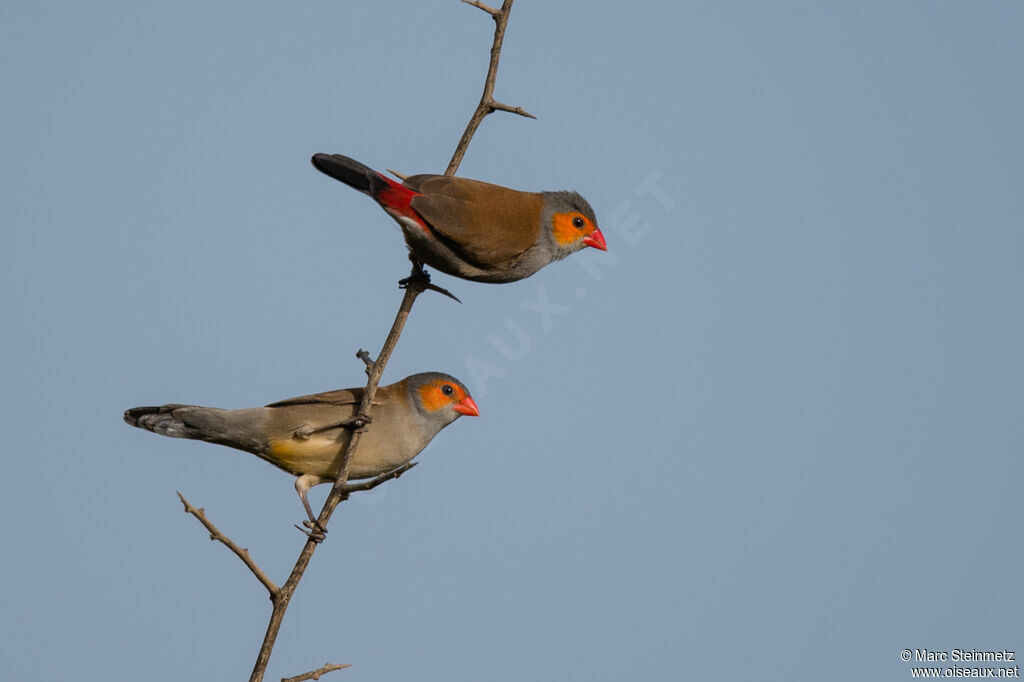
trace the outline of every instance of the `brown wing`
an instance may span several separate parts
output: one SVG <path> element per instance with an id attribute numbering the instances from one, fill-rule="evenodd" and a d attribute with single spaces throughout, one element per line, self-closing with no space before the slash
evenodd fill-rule
<path id="1" fill-rule="evenodd" d="M 405 186 L 420 194 L 411 200 L 411 205 L 437 233 L 453 242 L 474 262 L 485 268 L 503 268 L 514 264 L 523 253 L 538 241 L 544 202 L 542 194 L 516 191 L 496 185 L 464 178 L 432 175 L 415 175 L 404 180 Z"/>
<path id="2" fill-rule="evenodd" d="M 360 404 L 364 391 L 363 387 L 353 389 L 342 389 L 296 397 L 269 404 L 267 407 L 281 407 L 314 404 L 341 405 Z M 379 403 L 375 399 L 374 404 Z"/>

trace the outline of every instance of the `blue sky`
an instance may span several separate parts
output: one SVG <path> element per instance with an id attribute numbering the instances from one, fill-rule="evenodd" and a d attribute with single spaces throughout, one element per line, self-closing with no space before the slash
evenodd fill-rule
<path id="1" fill-rule="evenodd" d="M 342 506 L 287 615 L 267 679 L 296 674 L 330 661 L 355 664 L 335 680 L 910 679 L 901 649 L 1022 649 L 1020 577 L 1024 419 L 1022 216 L 1024 179 L 1021 7 L 1018 3 L 586 3 L 518 1 L 509 24 L 496 96 L 539 117 L 489 116 L 474 139 L 459 174 L 527 190 L 577 189 L 593 203 L 609 244 L 511 285 L 475 284 L 437 275 L 464 303 L 426 295 L 417 303 L 384 381 L 431 369 L 449 372 L 468 383 L 483 413 L 442 432 L 408 476 Z M 2 310 L 0 381 L 7 470 L 0 491 L 5 519 L 0 659 L 10 679 L 239 679 L 249 674 L 270 610 L 262 587 L 179 507 L 179 489 L 282 583 L 303 541 L 291 525 L 303 516 L 289 477 L 245 453 L 143 433 L 120 422 L 123 408 L 170 401 L 238 408 L 364 382 L 356 348 L 379 349 L 401 297 L 394 282 L 409 272 L 398 230 L 371 201 L 313 170 L 313 152 L 339 153 L 403 173 L 442 172 L 480 94 L 493 25 L 483 13 L 456 2 L 250 3 L 243 8 L 188 2 L 7 3 L 0 11 Z"/>

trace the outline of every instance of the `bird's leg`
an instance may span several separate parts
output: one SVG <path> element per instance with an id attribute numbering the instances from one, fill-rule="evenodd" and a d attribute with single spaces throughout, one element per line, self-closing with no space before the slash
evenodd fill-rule
<path id="1" fill-rule="evenodd" d="M 322 542 L 325 538 L 327 529 L 320 525 L 313 513 L 309 503 L 307 493 L 310 488 L 321 483 L 331 482 L 331 479 L 311 474 L 305 474 L 297 478 L 295 484 L 295 489 L 299 496 L 308 517 L 308 521 L 303 521 L 303 525 L 307 530 L 303 530 L 303 528 L 296 526 L 302 532 L 310 539 L 317 543 Z"/>
<path id="2" fill-rule="evenodd" d="M 425 287 L 431 284 L 431 278 L 429 274 L 425 269 L 422 263 L 418 261 L 410 254 L 410 261 L 412 262 L 413 270 L 409 277 L 401 279 L 398 283 L 399 287 L 405 289 L 415 282 L 422 284 Z"/>

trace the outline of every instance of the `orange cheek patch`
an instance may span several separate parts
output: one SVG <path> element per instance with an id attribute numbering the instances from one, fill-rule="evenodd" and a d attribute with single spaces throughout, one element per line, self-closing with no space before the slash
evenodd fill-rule
<path id="1" fill-rule="evenodd" d="M 553 218 L 553 234 L 557 243 L 563 246 L 567 245 L 578 240 L 585 234 L 589 232 L 594 228 L 587 230 L 589 223 L 584 217 L 585 224 L 584 229 L 587 232 L 583 232 L 572 225 L 573 218 L 579 214 L 573 213 L 556 213 Z"/>
<path id="2" fill-rule="evenodd" d="M 438 385 L 430 384 L 419 387 L 418 391 L 421 402 L 425 409 L 432 412 L 441 409 L 447 405 L 452 399 L 442 393 Z"/>

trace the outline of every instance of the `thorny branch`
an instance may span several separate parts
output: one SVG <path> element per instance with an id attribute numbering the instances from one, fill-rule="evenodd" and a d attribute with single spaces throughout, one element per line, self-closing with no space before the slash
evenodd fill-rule
<path id="1" fill-rule="evenodd" d="M 250 678 L 250 682 L 262 682 L 286 610 L 318 544 L 323 540 L 327 524 L 338 504 L 347 499 L 351 493 L 369 490 L 400 476 L 416 464 L 410 463 L 365 482 L 348 484 L 349 465 L 363 432 L 372 425 L 353 430 L 348 444 L 340 458 L 338 475 L 314 527 L 307 535 L 307 540 L 286 582 L 279 589 L 250 557 L 246 549 L 241 548 L 222 533 L 207 519 L 203 510 L 195 508 L 179 493 L 187 512 L 196 517 L 209 531 L 213 540 L 220 541 L 239 557 L 268 590 L 273 607 L 266 633 Z M 523 109 L 495 101 L 493 94 L 503 40 L 513 0 L 504 0 L 501 9 L 494 9 L 476 0 L 461 0 L 488 13 L 496 22 L 488 69 L 481 99 L 456 147 L 445 174 L 450 176 L 455 174 L 478 127 L 485 117 L 495 111 L 505 111 L 532 118 L 537 118 Z M 356 415 L 368 415 L 381 377 L 400 336 L 415 300 L 424 291 L 433 290 L 459 300 L 445 290 L 432 284 L 418 263 L 414 263 L 410 277 L 402 281 L 405 292 L 392 327 L 376 360 L 372 360 L 368 352 L 360 349 L 356 356 L 364 363 L 368 379 L 362 400 Z M 295 682 L 319 678 L 320 674 L 348 667 L 329 663 L 320 668 L 282 681 Z"/>
<path id="2" fill-rule="evenodd" d="M 486 116 L 498 110 L 505 111 L 534 119 L 537 118 L 520 107 L 515 107 L 496 101 L 493 96 L 503 39 L 512 5 L 514 0 L 504 0 L 501 9 L 497 10 L 475 0 L 461 0 L 466 4 L 476 7 L 488 13 L 495 20 L 495 31 L 490 56 L 490 62 L 481 99 L 468 124 L 445 172 L 449 176 L 454 175 L 461 163 L 470 142 L 480 124 Z"/>
<path id="3" fill-rule="evenodd" d="M 273 608 L 265 636 L 250 678 L 250 682 L 261 682 L 263 677 L 286 610 L 317 546 L 324 539 L 313 528 L 286 582 L 271 598 Z M 425 278 L 416 277 L 417 268 L 415 265 L 391 330 L 376 360 L 368 370 L 368 381 L 357 414 L 368 414 L 382 373 L 397 343 L 414 301 L 428 287 Z M 357 447 L 364 429 L 355 429 L 342 455 L 338 475 L 334 485 L 317 520 L 317 527 L 324 529 L 338 504 L 352 492 L 347 483 L 351 458 Z M 388 473 L 382 476 L 392 478 L 404 473 L 405 469 L 392 476 Z"/>

